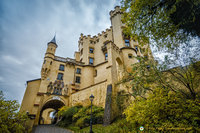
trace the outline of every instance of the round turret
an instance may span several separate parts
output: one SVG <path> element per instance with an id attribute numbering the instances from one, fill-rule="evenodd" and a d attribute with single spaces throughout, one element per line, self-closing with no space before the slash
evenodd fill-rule
<path id="1" fill-rule="evenodd" d="M 45 55 L 43 64 L 41 72 L 41 78 L 44 79 L 47 77 L 49 72 L 50 72 L 51 68 L 52 65 L 54 60 L 56 49 L 58 47 L 56 43 L 56 40 L 55 35 L 54 37 L 47 45 L 47 49 Z"/>

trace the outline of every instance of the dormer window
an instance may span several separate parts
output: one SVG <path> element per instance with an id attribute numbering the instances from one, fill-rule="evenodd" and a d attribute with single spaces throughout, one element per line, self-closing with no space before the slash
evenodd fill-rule
<path id="1" fill-rule="evenodd" d="M 130 41 L 127 39 L 125 39 L 125 45 L 128 47 L 130 47 Z"/>

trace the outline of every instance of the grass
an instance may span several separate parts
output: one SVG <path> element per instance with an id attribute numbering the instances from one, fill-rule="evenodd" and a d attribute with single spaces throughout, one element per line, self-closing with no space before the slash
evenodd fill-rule
<path id="1" fill-rule="evenodd" d="M 92 129 L 94 133 L 127 133 L 127 130 L 121 127 L 122 125 L 120 124 L 123 124 L 123 120 L 118 120 L 116 121 L 110 125 L 108 126 L 104 126 L 101 124 L 97 124 L 92 126 Z M 81 129 L 78 127 L 72 124 L 67 127 L 66 128 L 71 130 L 75 132 L 73 133 L 89 133 L 90 129 L 90 127 L 88 127 Z"/>
<path id="2" fill-rule="evenodd" d="M 112 125 L 108 126 L 104 126 L 101 124 L 95 124 L 97 125 L 93 125 L 92 128 L 93 132 L 96 133 L 108 133 L 112 130 L 114 130 L 112 128 L 114 127 Z M 90 129 L 90 127 L 88 127 L 81 129 L 80 128 L 73 125 L 71 125 L 66 128 L 69 129 L 75 132 L 76 133 L 89 133 Z"/>

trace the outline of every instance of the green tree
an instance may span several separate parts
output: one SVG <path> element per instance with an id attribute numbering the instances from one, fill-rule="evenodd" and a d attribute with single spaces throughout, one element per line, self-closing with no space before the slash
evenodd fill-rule
<path id="1" fill-rule="evenodd" d="M 25 132 L 25 123 L 27 119 L 28 119 L 26 114 L 18 112 L 19 105 L 16 100 L 5 100 L 4 96 L 2 91 L 0 91 L 0 132 L 3 133 L 13 133 L 17 132 L 18 133 Z"/>
<path id="2" fill-rule="evenodd" d="M 141 45 L 148 43 L 150 41 L 160 47 L 165 47 L 172 48 L 188 41 L 191 40 L 191 36 L 196 36 L 200 37 L 200 7 L 199 9 L 200 4 L 200 0 L 141 0 L 122 0 L 121 5 L 123 13 L 124 12 L 122 21 L 125 25 L 124 33 L 129 36 L 138 41 Z"/>
<path id="3" fill-rule="evenodd" d="M 148 59 L 144 57 L 137 57 L 137 59 L 141 61 L 140 62 L 132 65 L 133 66 L 133 70 L 130 74 L 129 72 L 129 77 L 123 77 L 126 79 L 130 79 L 130 84 L 128 86 L 132 88 L 131 95 L 136 98 L 138 96 L 145 98 L 146 94 L 150 92 L 153 92 L 154 89 L 159 88 L 164 88 L 169 89 L 174 92 L 177 93 L 181 93 L 185 98 L 190 99 L 194 99 L 194 100 L 198 97 L 200 89 L 200 62 L 195 62 L 191 59 L 190 63 L 189 65 L 174 67 L 177 63 L 177 59 L 176 61 L 166 58 L 164 62 L 160 64 L 159 64 L 153 59 Z M 172 67 L 174 68 L 169 68 Z"/>

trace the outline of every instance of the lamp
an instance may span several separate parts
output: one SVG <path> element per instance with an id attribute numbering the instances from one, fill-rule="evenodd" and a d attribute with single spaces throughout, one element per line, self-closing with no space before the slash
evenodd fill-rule
<path id="1" fill-rule="evenodd" d="M 93 94 L 91 94 L 91 96 L 89 98 L 91 102 L 92 102 L 94 98 Z"/>
<path id="2" fill-rule="evenodd" d="M 90 133 L 93 133 L 92 128 L 92 104 L 94 97 L 91 93 L 91 96 L 89 98 L 91 102 L 91 113 L 90 126 Z"/>

